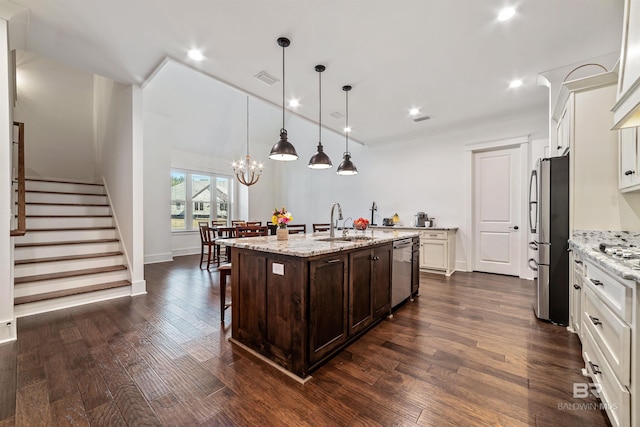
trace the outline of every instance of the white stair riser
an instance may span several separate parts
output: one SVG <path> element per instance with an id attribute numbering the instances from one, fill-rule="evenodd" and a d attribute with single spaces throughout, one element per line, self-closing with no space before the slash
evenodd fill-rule
<path id="1" fill-rule="evenodd" d="M 17 244 L 26 243 L 43 243 L 48 242 L 71 241 L 93 240 L 100 239 L 111 239 L 116 238 L 116 233 L 115 229 L 111 229 L 101 230 L 95 230 L 43 231 L 29 231 L 23 236 L 16 238 L 15 241 Z"/>
<path id="2" fill-rule="evenodd" d="M 78 227 L 109 227 L 114 225 L 112 217 L 71 217 L 67 218 L 61 217 L 46 217 L 42 218 L 26 218 L 26 225 L 27 229 L 71 228 Z"/>
<path id="3" fill-rule="evenodd" d="M 99 194 L 105 194 L 103 186 L 88 185 L 77 183 L 60 183 L 41 181 L 31 181 L 27 180 L 25 183 L 25 187 L 27 191 L 31 190 L 36 191 L 52 191 L 74 193 L 73 192 Z"/>
<path id="4" fill-rule="evenodd" d="M 15 265 L 14 272 L 15 277 L 22 277 L 43 274 L 57 273 L 62 272 L 110 266 L 123 265 L 123 255 L 115 255 L 117 256 L 104 257 L 85 259 L 62 261 L 37 263 L 23 264 Z"/>
<path id="5" fill-rule="evenodd" d="M 125 286 L 116 288 L 98 291 L 49 300 L 17 305 L 14 309 L 14 316 L 17 318 L 56 310 L 117 298 L 131 296 L 132 286 Z"/>
<path id="6" fill-rule="evenodd" d="M 41 193 L 27 192 L 25 196 L 27 202 L 60 203 L 102 204 L 107 204 L 107 197 L 103 195 L 89 195 L 69 194 L 47 193 Z"/>
<path id="7" fill-rule="evenodd" d="M 61 256 L 80 255 L 94 253 L 120 251 L 119 242 L 111 242 L 107 243 L 99 243 L 45 246 L 35 247 L 16 248 L 14 252 L 14 258 L 18 260 L 53 257 Z"/>
<path id="8" fill-rule="evenodd" d="M 129 270 L 122 270 L 122 271 L 94 274 L 83 276 L 49 280 L 20 284 L 16 284 L 14 294 L 16 298 L 27 296 L 37 295 L 49 292 L 57 291 L 82 287 L 104 283 L 129 279 Z"/>
<path id="9" fill-rule="evenodd" d="M 110 210 L 108 206 L 84 206 L 62 205 L 26 205 L 26 215 L 110 215 Z"/>

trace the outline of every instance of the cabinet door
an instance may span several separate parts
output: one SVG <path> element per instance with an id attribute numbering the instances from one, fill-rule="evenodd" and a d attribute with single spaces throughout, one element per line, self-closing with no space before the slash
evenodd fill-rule
<path id="1" fill-rule="evenodd" d="M 371 285 L 373 254 L 371 249 L 352 252 L 349 256 L 349 323 L 349 333 L 354 334 L 366 328 L 373 320 L 373 311 Z"/>
<path id="2" fill-rule="evenodd" d="M 556 155 L 558 156 L 563 155 L 566 149 L 570 147 L 570 143 L 572 130 L 572 125 L 571 96 L 564 109 L 561 117 L 558 123 L 557 128 Z"/>
<path id="3" fill-rule="evenodd" d="M 309 295 L 310 309 L 309 313 L 310 319 L 309 327 L 310 339 L 310 364 L 313 365 L 336 348 L 346 341 L 347 335 L 348 273 L 348 255 L 337 255 L 310 262 L 310 282 Z"/>
<path id="4" fill-rule="evenodd" d="M 233 269 L 232 283 L 241 283 L 242 286 L 232 286 L 233 300 L 234 307 L 242 307 L 242 310 L 235 309 L 232 311 L 233 319 L 232 325 L 234 338 L 254 348 L 264 349 L 264 337 L 266 333 L 267 304 L 266 293 L 267 260 L 265 256 L 255 252 L 233 250 L 232 255 L 232 265 L 241 265 L 247 267 L 242 269 Z"/>
<path id="5" fill-rule="evenodd" d="M 619 188 L 624 189 L 638 183 L 640 178 L 638 176 L 638 158 L 637 135 L 637 127 L 620 129 L 619 142 Z"/>
<path id="6" fill-rule="evenodd" d="M 373 266 L 372 277 L 373 309 L 373 314 L 374 320 L 389 314 L 391 307 L 391 274 L 392 254 L 393 246 L 391 244 L 374 248 L 372 268 Z"/>
<path id="7" fill-rule="evenodd" d="M 423 240 L 421 244 L 420 252 L 421 266 L 422 268 L 446 270 L 448 259 L 448 246 L 447 241 L 427 240 Z"/>

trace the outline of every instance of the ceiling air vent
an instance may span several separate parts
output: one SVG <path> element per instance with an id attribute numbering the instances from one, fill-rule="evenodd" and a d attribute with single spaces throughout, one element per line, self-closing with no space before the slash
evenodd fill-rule
<path id="1" fill-rule="evenodd" d="M 261 81 L 269 86 L 273 86 L 274 85 L 281 80 L 269 74 L 265 71 L 262 71 L 257 74 L 254 77 Z"/>
<path id="2" fill-rule="evenodd" d="M 414 122 L 418 122 L 427 120 L 431 119 L 431 116 L 427 116 L 429 115 L 425 116 L 419 117 L 413 119 Z"/>
<path id="3" fill-rule="evenodd" d="M 336 119 L 340 119 L 345 118 L 345 115 L 339 112 L 334 112 L 330 114 L 330 116 Z"/>

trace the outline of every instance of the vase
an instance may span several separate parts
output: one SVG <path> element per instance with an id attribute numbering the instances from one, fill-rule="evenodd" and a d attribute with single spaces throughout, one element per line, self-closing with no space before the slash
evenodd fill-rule
<path id="1" fill-rule="evenodd" d="M 278 227 L 276 231 L 277 240 L 279 241 L 284 240 L 288 240 L 289 232 L 288 234 L 288 229 L 285 227 Z"/>

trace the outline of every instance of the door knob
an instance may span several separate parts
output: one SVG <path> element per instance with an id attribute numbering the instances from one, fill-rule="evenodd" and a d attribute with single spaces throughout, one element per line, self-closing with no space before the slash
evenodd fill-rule
<path id="1" fill-rule="evenodd" d="M 515 225 L 517 226 L 509 227 L 509 228 L 514 230 L 518 230 L 519 228 L 519 226 Z"/>

